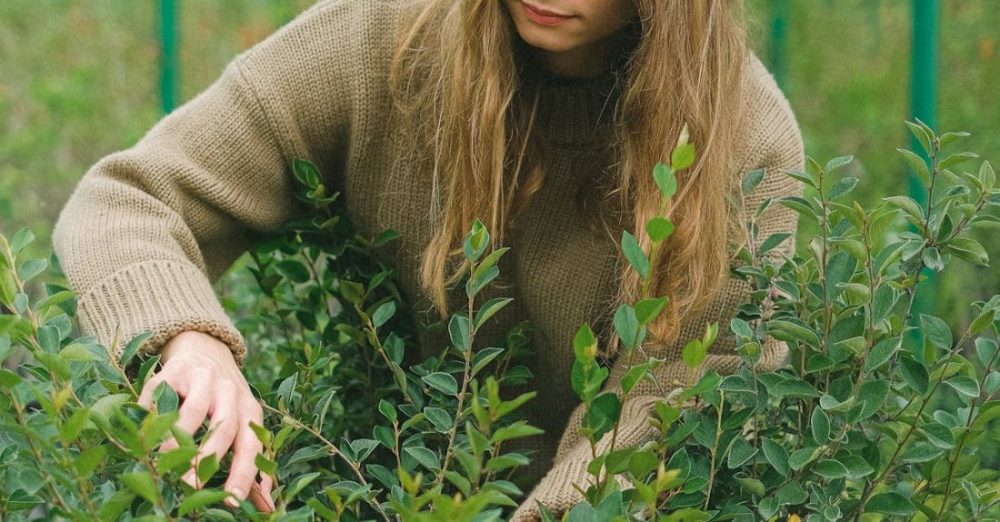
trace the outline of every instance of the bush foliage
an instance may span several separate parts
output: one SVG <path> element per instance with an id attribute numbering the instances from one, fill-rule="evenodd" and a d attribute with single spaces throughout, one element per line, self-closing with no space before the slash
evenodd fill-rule
<path id="1" fill-rule="evenodd" d="M 995 438 L 990 426 L 1000 414 L 999 296 L 970 304 L 976 319 L 958 332 L 937 317 L 912 312 L 927 269 L 938 272 L 957 261 L 986 265 L 989 256 L 968 232 L 1000 223 L 988 209 L 1000 205 L 995 173 L 986 161 L 967 172 L 975 154 L 946 152 L 964 133 L 935 134 L 920 122 L 908 124 L 926 154 L 900 151 L 923 182 L 926 204 L 898 194 L 867 210 L 849 198 L 859 180 L 835 174 L 851 158 L 836 158 L 822 165 L 810 159 L 804 172 L 784 172 L 810 187 L 805 197 L 768 198 L 747 223 L 747 240 L 732 275 L 750 281 L 752 292 L 728 327 L 736 337 L 742 365 L 734 375 L 720 375 L 700 368 L 721 327 L 712 323 L 679 354 L 692 370 L 688 384 L 665 392 L 649 420 L 658 436 L 641 446 L 597 451 L 597 442 L 615 438 L 623 399 L 663 361 L 644 354 L 645 327 L 658 316 L 669 296 L 645 295 L 618 308 L 613 322 L 630 369 L 615 392 L 600 392 L 608 374 L 589 326 L 583 324 L 574 342 L 573 388 L 587 408 L 582 433 L 592 441 L 591 482 L 579 485 L 582 502 L 560 517 L 569 520 L 995 520 L 1000 518 L 998 471 L 980 463 L 976 450 Z M 475 223 L 464 241 L 466 306 L 446 323 L 451 342 L 434 357 L 412 362 L 392 271 L 371 258 L 370 249 L 394 239 L 392 231 L 375 238 L 357 238 L 312 164 L 295 162 L 299 197 L 315 211 L 254 247 L 247 267 L 231 283 L 225 302 L 241 312 L 240 326 L 253 350 L 246 372 L 268 415 L 256 432 L 265 447 L 256 464 L 276 479 L 276 513 L 259 513 L 245 500 L 237 511 L 221 507 L 228 462 L 210 457 L 195 463 L 202 488 L 196 491 L 180 479 L 196 454 L 199 439 L 174 427 L 180 398 L 163 383 L 149 412 L 135 402 L 159 358 L 136 355 L 145 335 L 128 341 L 118 360 L 94 339 L 73 334 L 74 296 L 65 286 L 37 283 L 49 262 L 20 258 L 31 232 L 0 238 L 0 359 L 8 363 L 0 372 L 0 512 L 2 519 L 163 520 L 499 520 L 525 496 L 513 480 L 530 457 L 503 444 L 541 432 L 518 418 L 518 409 L 533 393 L 502 400 L 501 389 L 531 377 L 517 359 L 528 345 L 522 325 L 508 333 L 505 346 L 473 349 L 476 331 L 511 299 L 477 299 L 498 273 L 497 262 L 508 250 L 493 246 L 483 225 Z M 766 254 L 789 235 L 760 238 L 754 221 L 771 205 L 791 207 L 820 231 L 802 256 L 777 260 Z M 676 188 L 675 173 L 690 166 L 696 150 L 682 137 L 670 161 L 652 170 L 665 208 Z M 789 363 L 775 373 L 758 370 L 761 347 L 768 337 L 788 343 Z M 657 254 L 640 249 L 633 233 L 623 232 L 622 252 L 645 281 Z M 643 230 L 656 246 L 669 239 L 674 224 L 659 215 Z M 749 193 L 762 181 L 765 171 L 747 173 L 742 189 Z M 154 449 L 172 433 L 181 446 L 161 454 Z"/>

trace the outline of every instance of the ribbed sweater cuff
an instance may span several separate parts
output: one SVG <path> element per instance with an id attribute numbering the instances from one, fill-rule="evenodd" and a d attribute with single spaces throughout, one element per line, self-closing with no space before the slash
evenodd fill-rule
<path id="1" fill-rule="evenodd" d="M 242 366 L 247 351 L 242 337 L 220 305 L 206 276 L 195 267 L 178 261 L 148 261 L 129 266 L 108 277 L 87 291 L 78 301 L 78 317 L 82 332 L 96 336 L 99 342 L 114 350 L 113 356 L 118 358 L 128 341 L 147 330 L 153 334 L 139 350 L 154 355 L 174 336 L 185 331 L 198 331 L 212 335 L 229 346 L 237 363 Z"/>

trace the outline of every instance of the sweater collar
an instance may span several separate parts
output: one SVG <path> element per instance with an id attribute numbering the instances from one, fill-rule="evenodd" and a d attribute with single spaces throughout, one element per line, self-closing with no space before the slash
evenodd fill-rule
<path id="1" fill-rule="evenodd" d="M 537 128 L 542 132 L 550 146 L 572 149 L 592 149 L 608 146 L 617 103 L 619 79 L 618 74 L 613 71 L 591 78 L 571 78 L 541 74 L 532 79 L 533 84 L 539 89 L 539 108 L 537 116 Z"/>

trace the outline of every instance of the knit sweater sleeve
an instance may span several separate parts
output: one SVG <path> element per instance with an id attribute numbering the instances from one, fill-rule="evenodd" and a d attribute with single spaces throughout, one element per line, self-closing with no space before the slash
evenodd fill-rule
<path id="1" fill-rule="evenodd" d="M 291 160 L 301 158 L 316 162 L 325 176 L 338 177 L 344 151 L 344 130 L 349 126 L 352 91 L 372 76 L 370 55 L 385 46 L 370 25 L 380 22 L 371 2 L 323 1 L 230 63 L 211 86 L 157 123 L 134 147 L 105 156 L 85 173 L 61 213 L 53 234 L 54 247 L 69 280 L 78 294 L 78 318 L 82 330 L 110 348 L 115 339 L 115 356 L 132 337 L 146 330 L 153 334 L 141 349 L 155 354 L 168 339 L 183 331 L 194 330 L 210 333 L 229 345 L 238 363 L 243 364 L 246 349 L 243 340 L 216 298 L 211 283 L 249 246 L 253 233 L 273 231 L 301 211 L 292 194 Z"/>
<path id="2" fill-rule="evenodd" d="M 750 128 L 744 141 L 740 174 L 757 169 L 765 169 L 764 179 L 757 189 L 742 200 L 743 216 L 751 216 L 763 200 L 801 194 L 801 185 L 781 171 L 803 169 L 804 158 L 802 138 L 794 114 L 770 75 L 754 56 L 750 68 L 757 81 L 751 83 L 748 94 L 748 119 Z M 537 501 L 558 514 L 583 500 L 573 483 L 585 490 L 593 477 L 585 471 L 591 459 L 591 446 L 579 431 L 585 411 L 582 404 L 574 410 L 561 437 L 553 466 L 515 513 L 511 520 L 521 522 L 538 519 Z M 656 384 L 644 380 L 636 385 L 623 402 L 615 448 L 622 448 L 640 445 L 655 438 L 656 433 L 649 423 L 653 405 L 692 377 L 680 356 L 683 345 L 691 339 L 683 338 L 669 345 L 645 346 L 645 353 L 666 360 L 653 372 Z M 720 334 L 702 369 L 712 369 L 721 373 L 732 373 L 738 366 L 734 337 L 724 334 L 733 315 L 726 312 L 706 312 L 687 329 L 703 332 L 707 321 L 719 321 Z M 791 210 L 773 203 L 756 222 L 760 229 L 757 245 L 770 235 L 784 232 L 794 236 L 767 254 L 772 260 L 793 254 L 797 215 Z M 748 299 L 749 284 L 737 278 L 730 278 L 721 290 L 717 300 L 728 304 L 714 310 L 733 310 Z M 776 369 L 782 362 L 787 352 L 786 344 L 769 337 L 762 346 L 761 367 Z M 624 357 L 617 357 L 603 390 L 620 394 L 620 381 L 628 369 Z M 610 432 L 597 443 L 598 452 L 607 452 L 612 436 Z M 630 486 L 622 476 L 615 477 L 624 489 Z"/>

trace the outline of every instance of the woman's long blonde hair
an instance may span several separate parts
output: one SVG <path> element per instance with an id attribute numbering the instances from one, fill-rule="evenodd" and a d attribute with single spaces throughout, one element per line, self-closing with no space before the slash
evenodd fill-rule
<path id="1" fill-rule="evenodd" d="M 737 224 L 729 200 L 736 176 L 732 169 L 737 129 L 741 122 L 741 84 L 747 50 L 740 0 L 636 0 L 640 38 L 626 58 L 615 116 L 611 168 L 616 182 L 606 202 L 620 211 L 644 248 L 651 246 L 643 224 L 658 211 L 659 195 L 650 173 L 657 162 L 667 162 L 685 122 L 699 156 L 693 167 L 678 174 L 679 189 L 667 212 L 676 225 L 675 233 L 664 244 L 650 286 L 655 295 L 669 295 L 667 310 L 650 328 L 651 339 L 666 343 L 676 338 L 681 319 L 703 308 L 718 291 L 730 271 L 727 238 Z M 502 244 L 514 218 L 540 186 L 544 175 L 542 150 L 533 134 L 538 95 L 523 87 L 519 38 L 502 0 L 422 0 L 407 23 L 394 57 L 390 74 L 395 102 L 411 132 L 416 150 L 426 151 L 423 157 L 433 172 L 434 201 L 444 201 L 431 210 L 440 224 L 423 254 L 422 283 L 443 317 L 447 312 L 447 289 L 460 278 L 462 239 L 475 219 L 481 219 L 497 244 Z M 622 264 L 617 302 L 632 302 L 642 291 L 639 276 Z"/>

